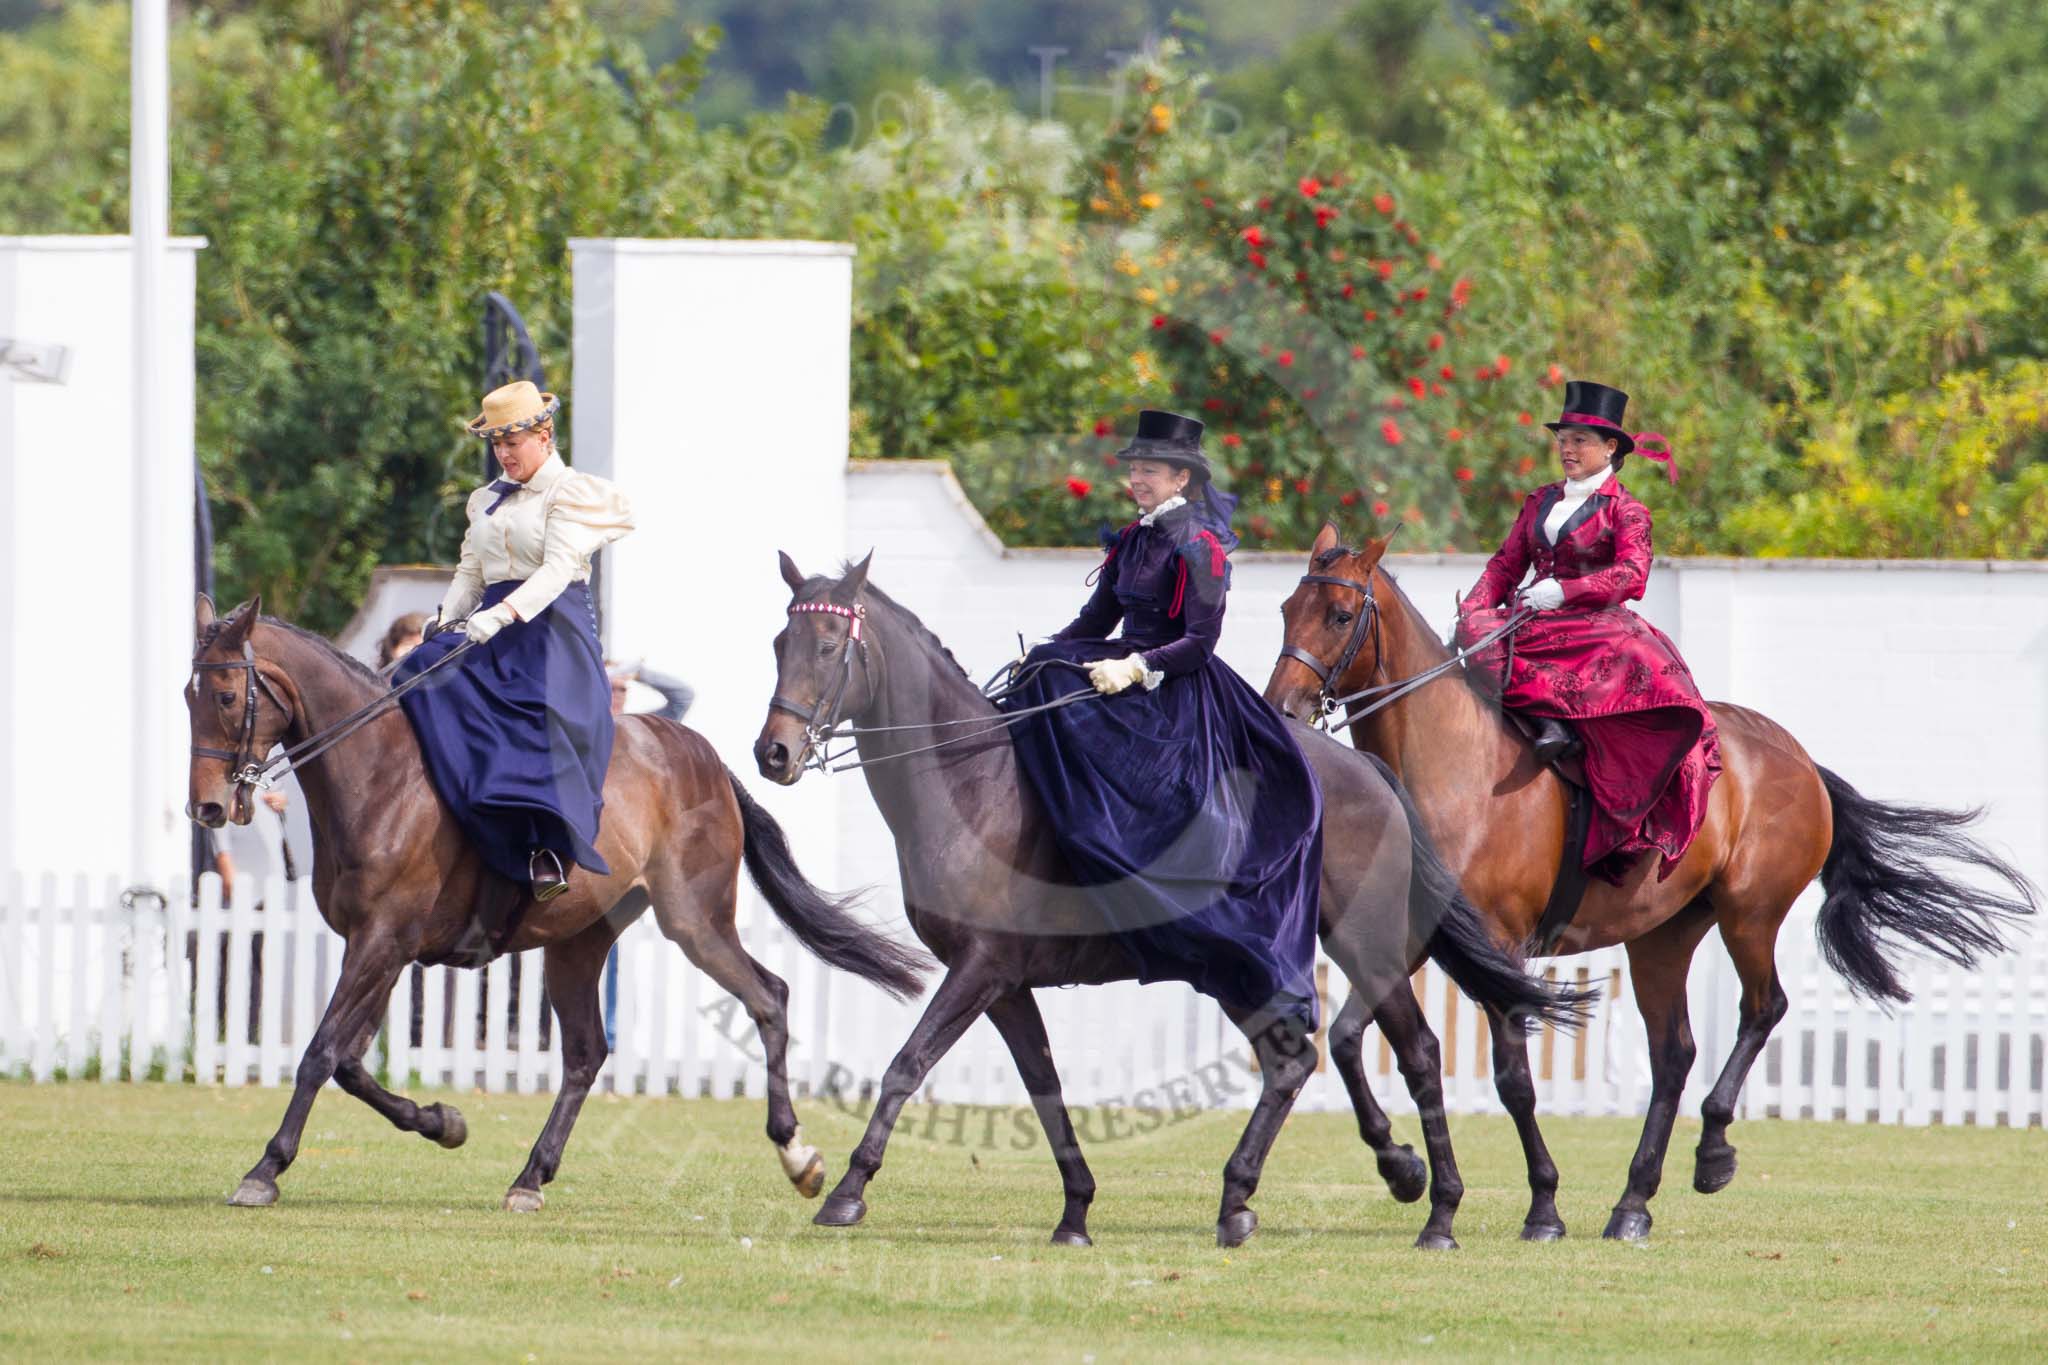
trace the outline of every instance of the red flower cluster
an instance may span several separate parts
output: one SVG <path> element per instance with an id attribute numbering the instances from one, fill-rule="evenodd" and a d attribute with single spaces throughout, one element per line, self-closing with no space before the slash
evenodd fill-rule
<path id="1" fill-rule="evenodd" d="M 1151 325 L 1154 330 L 1160 330 L 1165 328 L 1169 322 L 1165 315 L 1156 315 L 1152 318 Z"/>
<path id="2" fill-rule="evenodd" d="M 1318 228 L 1327 228 L 1330 222 L 1338 216 L 1338 209 L 1325 205 L 1318 205 L 1314 211 L 1315 220 Z"/>
<path id="3" fill-rule="evenodd" d="M 1305 176 L 1298 183 L 1298 187 L 1303 197 L 1312 198 L 1317 196 L 1323 187 L 1322 182 L 1313 176 Z"/>
<path id="4" fill-rule="evenodd" d="M 1461 482 L 1471 482 L 1475 476 L 1474 471 L 1468 467 L 1460 466 L 1455 471 L 1454 477 Z"/>
<path id="5" fill-rule="evenodd" d="M 1398 446 L 1402 441 L 1403 437 L 1400 427 L 1392 418 L 1383 420 L 1380 429 L 1380 433 L 1385 443 L 1391 446 Z"/>
<path id="6" fill-rule="evenodd" d="M 1391 194 L 1383 191 L 1374 196 L 1373 202 L 1375 209 L 1384 216 L 1390 216 L 1394 213 L 1395 203 Z"/>
<path id="7" fill-rule="evenodd" d="M 1242 437 L 1234 431 L 1223 434 L 1222 441 L 1226 447 L 1235 448 L 1242 446 Z"/>
<path id="8" fill-rule="evenodd" d="M 1092 486 L 1088 480 L 1077 477 L 1069 477 L 1066 481 L 1066 487 L 1068 492 L 1077 499 L 1086 497 L 1091 490 Z"/>
<path id="9" fill-rule="evenodd" d="M 1389 504 L 1383 500 L 1376 500 L 1371 507 L 1375 517 L 1382 518 L 1388 515 L 1390 508 Z"/>
<path id="10" fill-rule="evenodd" d="M 1094 426 L 1094 434 L 1099 438 L 1112 436 L 1114 429 L 1112 423 L 1107 419 L 1098 419 Z"/>

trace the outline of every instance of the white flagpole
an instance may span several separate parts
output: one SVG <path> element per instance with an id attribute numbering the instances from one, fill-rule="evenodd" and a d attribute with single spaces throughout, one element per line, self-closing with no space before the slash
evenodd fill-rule
<path id="1" fill-rule="evenodd" d="M 161 753 L 168 739 L 159 668 L 172 624 L 163 619 L 159 573 L 166 546 L 163 530 L 166 496 L 191 497 L 189 471 L 164 470 L 165 394 L 162 369 L 163 295 L 169 232 L 168 0 L 132 0 L 131 62 L 130 236 L 133 273 L 133 538 L 134 752 L 130 875 L 153 876 L 169 870 L 153 866 L 176 815 L 169 786 L 173 779 Z"/>

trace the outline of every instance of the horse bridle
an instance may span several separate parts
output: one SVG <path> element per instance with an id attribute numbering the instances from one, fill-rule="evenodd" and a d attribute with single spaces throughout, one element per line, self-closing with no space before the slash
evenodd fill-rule
<path id="1" fill-rule="evenodd" d="M 1363 583 L 1335 575 L 1311 573 L 1301 577 L 1300 586 L 1319 584 L 1352 589 L 1364 598 L 1364 607 L 1354 620 L 1350 635 L 1336 663 L 1328 666 L 1307 651 L 1290 643 L 1281 650 L 1280 658 L 1296 660 L 1310 669 L 1319 679 L 1316 701 L 1319 716 L 1328 716 L 1337 706 L 1334 689 L 1352 666 L 1370 635 L 1375 649 L 1375 677 L 1381 669 L 1379 608 L 1370 579 Z"/>
<path id="2" fill-rule="evenodd" d="M 1464 664 L 1469 658 L 1505 638 L 1511 667 L 1514 634 L 1534 615 L 1534 608 L 1519 606 L 1498 627 L 1471 644 L 1454 651 L 1450 657 L 1406 678 L 1374 683 L 1340 696 L 1333 691 L 1356 659 L 1368 634 L 1373 638 L 1375 653 L 1374 678 L 1382 676 L 1385 656 L 1381 647 L 1380 610 L 1369 574 L 1365 583 L 1333 575 L 1310 573 L 1301 578 L 1300 585 L 1317 584 L 1346 587 L 1363 595 L 1366 610 L 1358 617 L 1343 652 L 1334 668 L 1326 665 L 1305 650 L 1291 644 L 1284 647 L 1280 658 L 1297 660 L 1319 676 L 1315 725 L 1330 728 L 1357 723 Z M 1348 708 L 1361 701 L 1370 703 L 1355 712 Z"/>
<path id="3" fill-rule="evenodd" d="M 841 617 L 849 622 L 848 633 L 840 648 L 841 671 L 835 685 L 812 706 L 806 707 L 777 693 L 770 698 L 769 707 L 796 716 L 805 726 L 805 746 L 796 761 L 799 768 L 816 766 L 823 770 L 825 749 L 840 720 L 840 711 L 853 676 L 857 657 L 863 677 L 868 675 L 868 652 L 863 630 L 866 613 L 865 606 L 858 603 L 850 607 L 822 601 L 792 603 L 786 611 L 789 616 L 820 614 Z"/>
<path id="4" fill-rule="evenodd" d="M 193 744 L 190 749 L 192 756 L 224 759 L 229 763 L 232 782 L 238 787 L 262 785 L 264 768 L 253 748 L 258 709 L 258 688 L 289 718 L 293 713 L 291 706 L 281 697 L 258 666 L 251 643 L 244 640 L 241 659 L 213 661 L 194 659 L 192 687 L 197 696 L 201 673 L 210 670 L 242 670 L 244 674 L 244 695 L 242 715 L 234 751 Z"/>

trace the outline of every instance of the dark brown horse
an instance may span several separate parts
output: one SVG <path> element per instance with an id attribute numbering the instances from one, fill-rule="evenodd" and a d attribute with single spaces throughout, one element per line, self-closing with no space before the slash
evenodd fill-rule
<path id="1" fill-rule="evenodd" d="M 1737 1168 L 1727 1132 L 1744 1079 L 1788 1005 L 1773 963 L 1778 930 L 1798 895 L 1818 874 L 1826 894 L 1816 926 L 1827 959 L 1859 992 L 1883 1000 L 1909 998 L 1890 958 L 1895 940 L 1907 940 L 1963 966 L 2003 949 L 2003 922 L 2034 912 L 2038 894 L 2015 869 L 1959 832 L 1978 815 L 1876 802 L 1812 761 L 1788 732 L 1756 711 L 1714 703 L 1723 764 L 1702 830 L 1669 878 L 1659 881 L 1657 858 L 1642 858 L 1619 887 L 1595 877 L 1556 950 L 1560 955 L 1625 944 L 1637 1002 L 1648 1030 L 1653 1084 L 1643 1133 L 1605 1236 L 1647 1236 L 1680 1092 L 1695 1058 L 1685 987 L 1692 957 L 1707 930 L 1718 927 L 1741 980 L 1740 1023 L 1734 1047 L 1704 1104 L 1693 1185 L 1704 1194 L 1725 1188 Z M 1494 704 L 1473 687 L 1382 564 L 1387 539 L 1353 552 L 1327 526 L 1311 551 L 1310 573 L 1285 603 L 1286 644 L 1331 672 L 1327 684 L 1301 658 L 1282 655 L 1266 688 L 1266 698 L 1292 717 L 1317 714 L 1325 698 L 1420 677 L 1433 669 L 1456 674 L 1421 686 L 1350 725 L 1354 745 L 1384 759 L 1400 774 L 1446 860 L 1504 945 L 1530 943 L 1559 871 L 1569 791 Z M 1534 1122 L 1534 1094 L 1524 1038 L 1491 1012 L 1497 1089 L 1523 1140 L 1533 1197 L 1522 1236 L 1549 1241 L 1565 1232 L 1554 1203 L 1557 1174 Z M 1385 1123 L 1363 1083 L 1358 1045 L 1364 1012 L 1348 1003 L 1331 1035 L 1365 1128 Z M 1937 876 L 1928 860 L 1948 859 L 2006 884 L 2009 895 Z"/>
<path id="2" fill-rule="evenodd" d="M 832 1226 L 858 1223 L 899 1111 L 929 1071 L 983 1013 L 997 1026 L 1045 1129 L 1066 1191 L 1054 1243 L 1085 1246 L 1094 1183 L 1075 1139 L 1033 988 L 1128 980 L 1135 965 L 1076 886 L 1010 744 L 1003 717 L 915 617 L 867 582 L 867 560 L 839 579 L 805 578 L 785 554 L 781 572 L 794 593 L 787 626 L 776 639 L 778 690 L 754 750 L 762 775 L 786 784 L 799 780 L 823 731 L 852 720 L 871 792 L 895 838 L 905 907 L 913 929 L 948 967 L 915 1030 L 885 1072 L 867 1130 L 815 1221 Z M 1451 1248 L 1453 1214 L 1462 1193 L 1443 1112 L 1438 1045 L 1406 983 L 1409 971 L 1426 953 L 1466 991 L 1513 1018 L 1575 1022 L 1584 1000 L 1529 979 L 1514 956 L 1491 942 L 1435 854 L 1384 766 L 1304 728 L 1298 734 L 1322 787 L 1326 813 L 1320 914 L 1323 945 L 1381 1024 L 1417 1099 L 1430 1159 L 1432 1210 L 1417 1246 Z M 1218 1243 L 1233 1247 L 1252 1234 L 1257 1221 L 1248 1204 L 1274 1136 L 1315 1063 L 1313 1047 L 1291 1020 L 1227 1011 L 1250 1040 L 1261 1067 L 1262 1092 L 1227 1167 L 1217 1227 Z M 1420 1197 L 1423 1174 L 1412 1152 L 1387 1141 L 1381 1171 L 1406 1199 Z"/>
<path id="3" fill-rule="evenodd" d="M 744 951 L 735 929 L 737 874 L 742 861 L 778 916 L 817 956 L 903 997 L 917 993 L 926 958 L 870 931 L 800 876 L 779 826 L 747 794 L 700 735 L 672 722 L 637 715 L 619 725 L 606 783 L 600 850 L 613 871 L 607 878 L 578 872 L 567 893 L 528 907 L 507 949 L 544 948 L 544 982 L 561 1031 L 564 1076 L 556 1104 L 504 1206 L 515 1211 L 538 1211 L 583 1101 L 607 1053 L 598 991 L 601 969 L 616 937 L 651 904 L 662 932 L 724 989 L 742 1001 L 760 1034 L 768 1073 L 768 1132 L 788 1177 L 807 1198 L 823 1187 L 823 1159 L 802 1139 L 785 1080 L 787 986 Z M 430 784 L 412 727 L 394 705 L 299 772 L 315 834 L 313 884 L 321 914 L 346 945 L 339 981 L 297 1070 L 295 1090 L 279 1130 L 229 1202 L 254 1206 L 276 1202 L 278 1177 L 293 1161 L 311 1103 L 330 1076 L 397 1126 L 455 1148 L 467 1137 L 462 1115 L 444 1102 L 422 1107 L 384 1090 L 361 1063 L 400 972 L 412 962 L 444 960 L 464 932 L 483 868 Z M 235 775 L 280 742 L 301 742 L 388 693 L 384 680 L 317 637 L 260 614 L 260 598 L 220 621 L 202 596 L 189 704 L 193 750 L 187 815 L 207 827 L 250 820 L 252 790 Z"/>

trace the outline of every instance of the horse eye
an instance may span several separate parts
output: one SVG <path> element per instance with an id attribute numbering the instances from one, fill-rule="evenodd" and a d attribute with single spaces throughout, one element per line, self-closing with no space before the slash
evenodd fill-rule
<path id="1" fill-rule="evenodd" d="M 837 643 L 829 639 L 821 639 L 817 646 L 817 654 L 821 657 L 829 657 L 836 653 L 838 649 Z"/>
<path id="2" fill-rule="evenodd" d="M 215 694 L 216 703 L 224 707 L 232 705 L 235 699 L 231 692 L 224 691 L 220 691 Z"/>
<path id="3" fill-rule="evenodd" d="M 1336 614 L 1335 621 L 1337 625 L 1348 625 L 1353 619 L 1353 613 L 1346 611 L 1341 611 Z"/>

